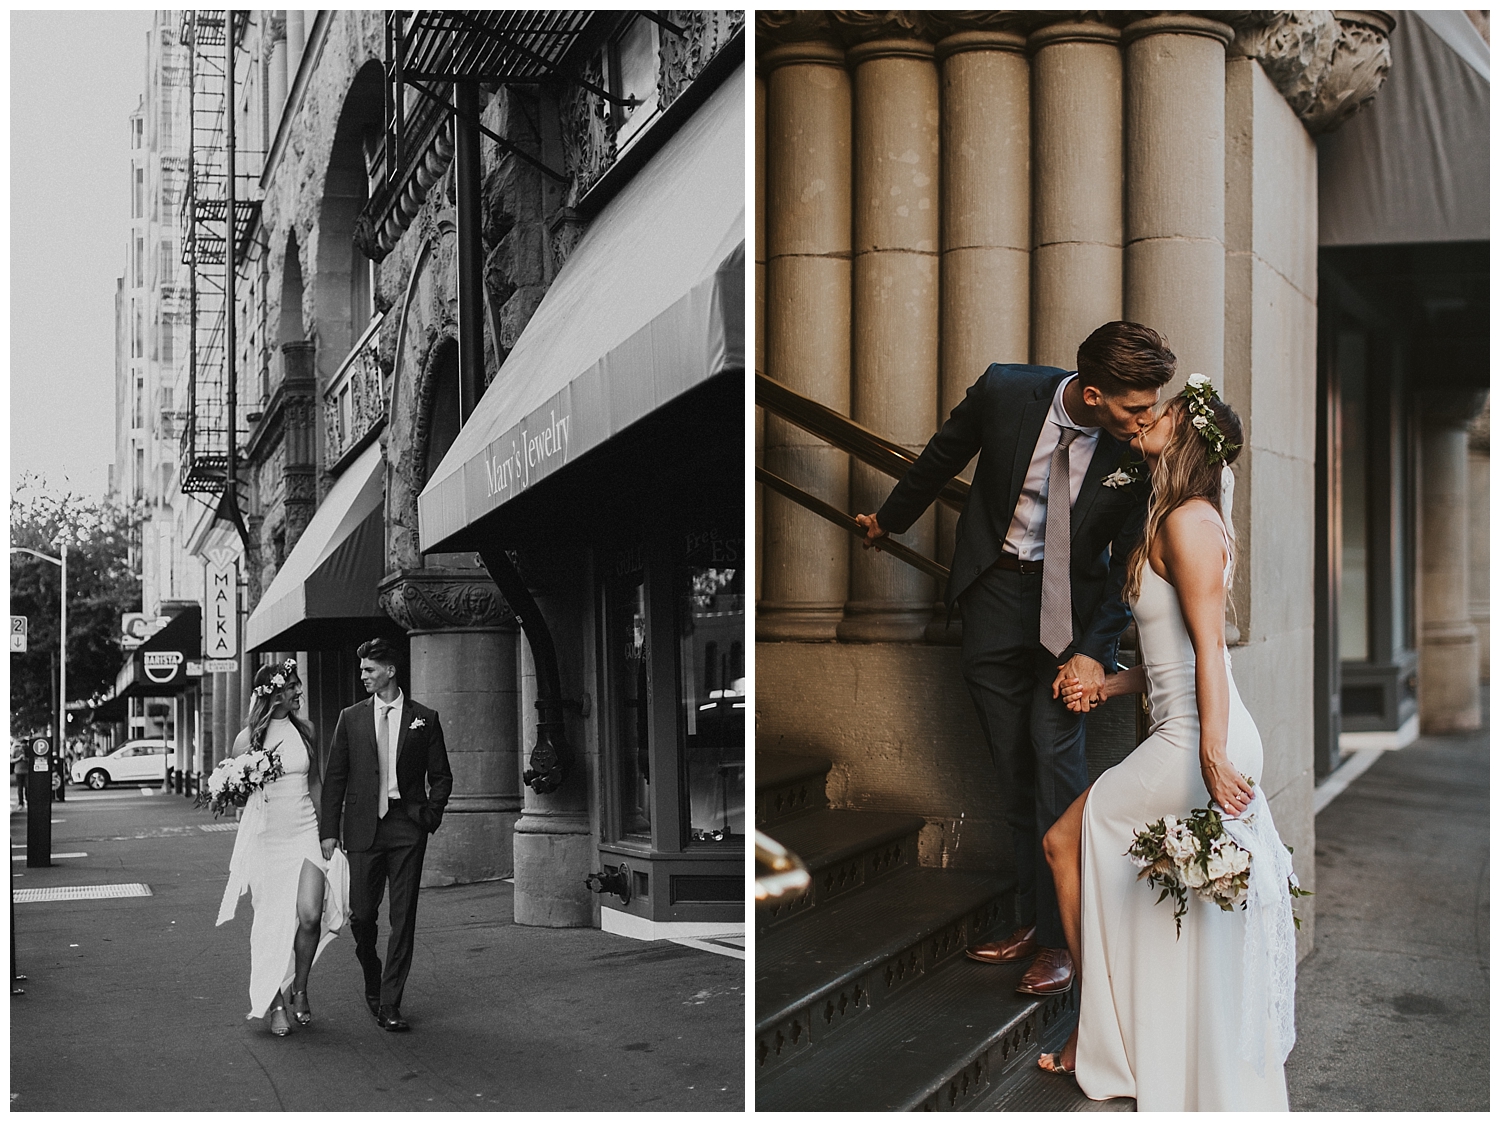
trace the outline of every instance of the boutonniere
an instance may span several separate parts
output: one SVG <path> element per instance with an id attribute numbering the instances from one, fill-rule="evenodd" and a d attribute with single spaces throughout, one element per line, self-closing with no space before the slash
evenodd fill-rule
<path id="1" fill-rule="evenodd" d="M 1101 485 L 1112 489 L 1116 489 L 1129 486 L 1140 480 L 1139 470 L 1144 464 L 1144 460 L 1132 460 L 1128 449 L 1123 455 L 1117 468 L 1109 475 L 1103 478 Z"/>
<path id="2" fill-rule="evenodd" d="M 418 717 L 414 717 L 411 721 L 408 726 L 409 729 L 415 729 L 425 726 L 425 719 Z"/>

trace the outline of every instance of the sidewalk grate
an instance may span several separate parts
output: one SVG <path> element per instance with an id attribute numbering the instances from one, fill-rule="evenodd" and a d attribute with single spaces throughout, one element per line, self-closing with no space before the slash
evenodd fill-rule
<path id="1" fill-rule="evenodd" d="M 140 883 L 121 884 L 70 886 L 35 889 L 15 889 L 13 900 L 17 903 L 49 902 L 75 900 L 138 897 L 148 897 L 154 895 L 148 885 Z"/>
<path id="2" fill-rule="evenodd" d="M 238 822 L 227 822 L 229 823 L 206 824 L 200 824 L 198 828 L 202 831 L 207 832 L 223 832 L 236 831 L 238 828 Z"/>

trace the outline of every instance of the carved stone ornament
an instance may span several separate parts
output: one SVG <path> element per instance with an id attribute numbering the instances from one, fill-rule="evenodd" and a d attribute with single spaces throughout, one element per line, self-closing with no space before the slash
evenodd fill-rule
<path id="1" fill-rule="evenodd" d="M 381 607 L 389 617 L 408 631 L 430 631 L 457 628 L 514 626 L 515 616 L 492 581 L 481 571 L 469 569 L 408 569 L 386 578 L 378 587 L 378 599 Z"/>
<path id="2" fill-rule="evenodd" d="M 1293 11 L 1231 11 L 1216 14 L 1237 30 L 1231 52 L 1258 60 L 1265 73 L 1312 135 L 1332 131 L 1370 101 L 1382 86 L 1390 66 L 1389 35 L 1395 23 L 1387 13 L 1376 11 L 1297 10 Z"/>

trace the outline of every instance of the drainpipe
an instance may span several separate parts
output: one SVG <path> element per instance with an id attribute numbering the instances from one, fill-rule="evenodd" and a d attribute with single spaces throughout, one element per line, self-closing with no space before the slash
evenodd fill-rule
<path id="1" fill-rule="evenodd" d="M 459 80 L 453 86 L 455 156 L 454 163 L 458 240 L 457 259 L 460 424 L 466 422 L 473 410 L 483 383 L 483 290 L 482 202 L 479 132 L 472 122 L 478 121 L 478 90 L 475 82 Z"/>
<path id="2" fill-rule="evenodd" d="M 579 704 L 567 702 L 563 697 L 555 645 L 545 619 L 516 567 L 504 550 L 491 546 L 478 551 L 492 579 L 518 618 L 531 648 L 537 669 L 538 709 L 537 738 L 522 780 L 538 794 L 549 794 L 557 790 L 566 779 L 572 763 L 572 749 L 567 743 L 562 710 Z"/>

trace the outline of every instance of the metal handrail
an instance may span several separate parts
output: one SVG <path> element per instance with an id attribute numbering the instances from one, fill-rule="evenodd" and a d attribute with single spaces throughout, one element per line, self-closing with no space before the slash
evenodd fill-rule
<path id="1" fill-rule="evenodd" d="M 886 439 L 855 421 L 761 373 L 756 372 L 756 403 L 774 414 L 890 476 L 901 479 L 918 457 L 902 446 Z M 961 512 L 969 495 L 970 483 L 955 477 L 937 494 L 938 501 Z"/>

